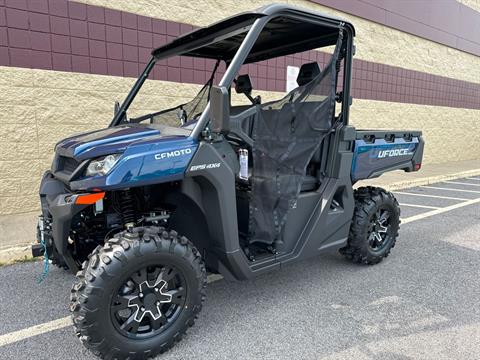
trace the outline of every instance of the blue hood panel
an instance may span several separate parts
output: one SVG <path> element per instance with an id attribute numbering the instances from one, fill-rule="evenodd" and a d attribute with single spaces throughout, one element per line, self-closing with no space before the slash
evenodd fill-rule
<path id="1" fill-rule="evenodd" d="M 124 125 L 82 134 L 68 138 L 58 143 L 56 147 L 56 152 L 61 155 L 75 158 L 80 161 L 87 159 L 92 159 L 115 153 L 122 154 L 117 162 L 107 175 L 103 176 L 85 177 L 83 175 L 70 181 L 71 190 L 87 190 L 96 189 L 110 190 L 161 183 L 171 181 L 181 180 L 184 176 L 185 171 L 198 146 L 198 141 L 187 136 L 188 132 L 171 128 L 167 129 L 163 135 L 159 129 L 141 125 Z"/>
<path id="2" fill-rule="evenodd" d="M 132 143 L 139 140 L 143 140 L 147 137 L 151 136 L 160 135 L 160 131 L 156 129 L 143 126 L 136 126 L 124 125 L 90 132 L 70 137 L 57 143 L 56 150 L 59 154 L 71 157 L 75 157 L 78 161 L 88 158 L 92 158 L 108 154 L 124 151 Z"/>

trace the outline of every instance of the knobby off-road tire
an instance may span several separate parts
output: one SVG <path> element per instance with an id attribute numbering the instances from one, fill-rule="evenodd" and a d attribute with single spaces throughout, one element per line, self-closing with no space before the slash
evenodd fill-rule
<path id="1" fill-rule="evenodd" d="M 362 187 L 354 191 L 355 203 L 355 207 L 347 245 L 339 251 L 348 259 L 354 262 L 366 264 L 370 265 L 379 263 L 388 256 L 391 250 L 395 245 L 398 234 L 400 223 L 400 208 L 396 199 L 393 194 L 381 188 L 373 187 Z"/>
<path id="2" fill-rule="evenodd" d="M 142 227 L 121 233 L 95 249 L 78 274 L 78 281 L 73 287 L 71 293 L 71 310 L 76 333 L 83 344 L 97 356 L 109 359 L 144 359 L 152 357 L 167 350 L 180 340 L 198 316 L 205 298 L 206 278 L 206 269 L 199 252 L 187 238 L 178 236 L 175 231 L 167 231 L 159 227 Z"/>

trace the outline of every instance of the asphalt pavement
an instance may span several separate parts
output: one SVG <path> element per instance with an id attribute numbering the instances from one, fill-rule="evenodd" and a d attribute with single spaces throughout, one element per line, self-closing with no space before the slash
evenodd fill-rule
<path id="1" fill-rule="evenodd" d="M 326 254 L 246 282 L 229 282 L 222 280 L 210 283 L 207 289 L 207 300 L 196 324 L 179 344 L 157 359 L 396 359 L 480 359 L 480 176 L 394 192 L 401 204 L 403 223 L 397 244 L 388 258 L 376 266 L 363 266 L 350 263 L 338 254 Z M 42 272 L 41 262 L 0 267 L 0 359 L 96 359 L 78 341 L 69 322 L 68 299 L 73 276 L 55 268 L 41 285 L 36 283 L 36 276 Z"/>

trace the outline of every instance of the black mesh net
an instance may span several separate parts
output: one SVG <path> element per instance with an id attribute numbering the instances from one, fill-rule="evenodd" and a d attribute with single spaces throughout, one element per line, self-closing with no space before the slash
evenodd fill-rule
<path id="1" fill-rule="evenodd" d="M 153 123 L 164 124 L 173 126 L 178 125 L 179 121 L 183 125 L 189 122 L 195 121 L 201 114 L 205 108 L 208 102 L 211 85 L 211 81 L 209 81 L 191 101 L 173 108 L 153 114 L 151 118 Z"/>
<path id="2" fill-rule="evenodd" d="M 220 63 L 221 62 L 217 61 L 212 72 L 211 76 L 207 82 L 192 100 L 186 103 L 167 109 L 154 113 L 145 115 L 135 118 L 130 119 L 130 122 L 138 123 L 147 120 L 154 124 L 158 124 L 172 126 L 185 126 L 196 121 L 203 111 L 208 103 L 210 94 L 210 90 L 213 84 L 217 69 Z"/>
<path id="3" fill-rule="evenodd" d="M 310 82 L 293 90 L 280 100 L 267 103 L 261 105 L 258 118 L 255 122 L 253 132 L 254 144 L 252 149 L 253 161 L 252 190 L 253 194 L 250 209 L 249 237 L 251 242 L 282 245 L 282 235 L 289 211 L 296 207 L 297 200 L 305 177 L 307 167 L 314 153 L 319 147 L 324 137 L 331 131 L 335 108 L 336 70 L 336 65 L 342 40 L 341 32 L 331 60 L 323 71 Z"/>

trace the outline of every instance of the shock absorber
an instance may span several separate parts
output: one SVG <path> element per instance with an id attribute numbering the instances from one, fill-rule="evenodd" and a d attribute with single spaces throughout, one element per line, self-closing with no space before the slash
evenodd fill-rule
<path id="1" fill-rule="evenodd" d="M 135 226 L 136 222 L 135 210 L 133 200 L 133 196 L 131 190 L 127 189 L 121 193 L 120 200 L 120 207 L 122 219 L 125 228 L 130 228 Z"/>

